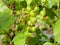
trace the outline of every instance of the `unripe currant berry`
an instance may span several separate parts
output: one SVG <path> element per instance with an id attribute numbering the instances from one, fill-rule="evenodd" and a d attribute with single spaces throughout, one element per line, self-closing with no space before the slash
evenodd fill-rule
<path id="1" fill-rule="evenodd" d="M 37 6 L 35 6 L 34 11 L 38 11 L 39 9 L 39 7 Z"/>
<path id="2" fill-rule="evenodd" d="M 30 31 L 35 32 L 36 31 L 34 26 L 33 28 L 32 26 L 32 30 Z"/>
<path id="3" fill-rule="evenodd" d="M 32 25 L 31 21 L 30 20 L 26 23 L 29 25 Z"/>
<path id="4" fill-rule="evenodd" d="M 45 16 L 46 12 L 44 7 L 41 12 L 40 10 L 40 15 L 43 16 Z"/>
<path id="5" fill-rule="evenodd" d="M 30 12 L 31 11 L 31 7 L 29 6 L 27 6 L 27 11 Z"/>
<path id="6" fill-rule="evenodd" d="M 36 19 L 35 17 L 30 17 L 30 21 L 34 24 L 35 23 Z"/>
<path id="7" fill-rule="evenodd" d="M 30 16 L 34 17 L 36 14 L 33 9 L 31 12 L 30 10 Z"/>
<path id="8" fill-rule="evenodd" d="M 32 33 L 28 33 L 27 35 L 28 37 L 32 37 Z"/>

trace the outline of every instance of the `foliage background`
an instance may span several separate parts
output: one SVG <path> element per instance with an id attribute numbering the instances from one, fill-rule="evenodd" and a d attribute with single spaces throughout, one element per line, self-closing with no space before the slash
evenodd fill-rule
<path id="1" fill-rule="evenodd" d="M 0 45 L 60 45 L 60 18 L 59 20 L 60 16 L 60 0 L 0 0 Z"/>

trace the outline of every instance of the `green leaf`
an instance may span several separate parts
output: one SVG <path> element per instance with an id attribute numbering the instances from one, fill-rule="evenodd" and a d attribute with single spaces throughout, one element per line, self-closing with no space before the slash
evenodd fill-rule
<path id="1" fill-rule="evenodd" d="M 48 4 L 47 4 L 49 8 L 50 8 L 58 2 L 60 1 L 58 0 L 47 0 L 48 2 Z"/>
<path id="2" fill-rule="evenodd" d="M 51 9 L 47 8 L 46 9 L 46 14 L 50 19 L 54 19 L 54 16 L 56 16 L 55 12 Z"/>
<path id="3" fill-rule="evenodd" d="M 60 1 L 60 0 L 41 0 L 41 5 L 45 6 L 49 8 L 52 8 L 53 6 L 54 5 Z"/>
<path id="4" fill-rule="evenodd" d="M 14 40 L 14 45 L 24 45 L 25 43 L 25 41 L 26 37 L 24 33 L 19 33 L 14 37 L 13 42 Z"/>
<path id="5" fill-rule="evenodd" d="M 25 0 L 14 0 L 17 2 L 23 1 Z"/>
<path id="6" fill-rule="evenodd" d="M 1 14 L 0 17 L 0 30 L 8 29 L 8 28 L 14 23 L 15 19 L 12 15 L 5 14 Z"/>
<path id="7" fill-rule="evenodd" d="M 14 0 L 9 0 L 9 2 L 10 4 L 14 2 Z"/>
<path id="8" fill-rule="evenodd" d="M 0 5 L 0 30 L 4 30 L 7 29 L 15 22 L 16 18 L 13 16 L 12 15 L 12 11 L 9 9 L 8 8 L 6 5 Z"/>
<path id="9" fill-rule="evenodd" d="M 54 33 L 54 37 L 55 41 L 58 41 L 56 42 L 60 43 L 60 18 L 56 23 L 54 27 L 54 31 L 53 29 Z"/>
<path id="10" fill-rule="evenodd" d="M 0 1 L 0 6 L 3 4 L 5 3 L 1 0 Z"/>
<path id="11" fill-rule="evenodd" d="M 46 42 L 42 45 L 53 45 L 53 44 L 49 42 Z"/>
<path id="12" fill-rule="evenodd" d="M 36 45 L 38 42 L 38 38 L 34 37 L 35 38 L 31 38 L 28 44 L 29 45 Z"/>
<path id="13" fill-rule="evenodd" d="M 15 21 L 16 18 L 13 16 L 12 15 L 12 11 L 9 9 L 8 8 L 4 3 L 3 5 L 3 1 L 0 1 L 0 30 L 4 30 L 10 28 Z"/>
<path id="14" fill-rule="evenodd" d="M 27 5 L 29 6 L 31 4 L 32 0 L 26 0 Z"/>
<path id="15" fill-rule="evenodd" d="M 20 10 L 27 7 L 27 5 L 25 1 L 20 1 L 19 3 L 19 1 L 15 3 L 15 10 Z"/>

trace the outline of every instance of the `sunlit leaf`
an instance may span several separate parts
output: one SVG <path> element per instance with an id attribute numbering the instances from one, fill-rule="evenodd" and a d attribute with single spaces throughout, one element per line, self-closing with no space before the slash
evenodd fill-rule
<path id="1" fill-rule="evenodd" d="M 60 42 L 60 18 L 56 23 L 54 27 L 54 31 L 53 29 L 54 33 L 54 38 L 59 44 Z"/>
<path id="2" fill-rule="evenodd" d="M 26 37 L 24 33 L 19 33 L 15 36 L 14 41 L 14 45 L 24 45 L 25 43 L 25 41 Z"/>
<path id="3" fill-rule="evenodd" d="M 2 15 L 1 13 L 0 18 L 0 30 L 7 29 L 14 23 L 15 19 L 12 15 L 4 14 Z"/>
<path id="4" fill-rule="evenodd" d="M 49 42 L 46 42 L 42 45 L 53 45 L 53 44 Z"/>
<path id="5" fill-rule="evenodd" d="M 47 0 L 48 2 L 48 4 L 47 4 L 49 8 L 50 8 L 58 2 L 60 1 L 58 0 Z"/>
<path id="6" fill-rule="evenodd" d="M 4 5 L 0 5 L 0 30 L 8 29 L 8 28 L 12 26 L 12 25 L 15 21 L 15 17 L 12 15 L 12 11 L 10 9 L 9 10 L 7 6 L 3 4 Z M 6 10 L 7 10 L 7 11 L 6 12 Z"/>
<path id="7" fill-rule="evenodd" d="M 26 0 L 27 5 L 30 5 L 32 1 L 33 0 Z"/>

